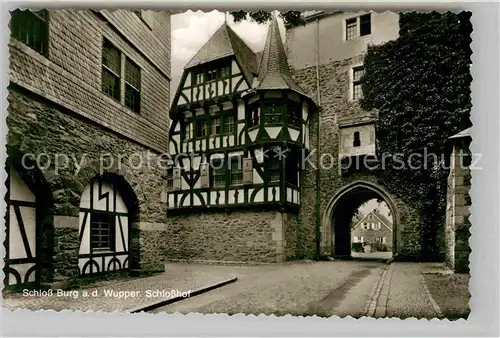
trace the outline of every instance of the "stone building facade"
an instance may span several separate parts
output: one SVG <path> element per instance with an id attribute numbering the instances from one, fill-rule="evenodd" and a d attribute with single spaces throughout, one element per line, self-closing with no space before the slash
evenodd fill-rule
<path id="1" fill-rule="evenodd" d="M 468 242 L 470 235 L 470 219 L 469 221 L 471 201 L 469 193 L 471 185 L 471 158 L 469 147 L 471 140 L 470 128 L 469 128 L 449 138 L 452 148 L 450 159 L 450 171 L 448 179 L 447 202 L 445 232 L 445 260 L 448 266 L 458 272 L 469 272 L 469 261 L 470 247 Z"/>
<path id="2" fill-rule="evenodd" d="M 313 116 L 310 127 L 311 149 L 317 150 L 311 159 L 315 166 L 307 166 L 302 173 L 303 178 L 301 207 L 299 215 L 301 222 L 301 235 L 299 247 L 302 256 L 327 255 L 343 256 L 350 255 L 350 243 L 349 224 L 354 211 L 363 203 L 372 198 L 382 199 L 386 202 L 394 218 L 392 243 L 394 256 L 402 258 L 419 256 L 419 236 L 416 226 L 419 222 L 418 212 L 395 195 L 359 164 L 363 159 L 375 154 L 376 144 L 376 113 L 362 110 L 359 105 L 360 91 L 360 81 L 363 71 L 363 59 L 369 45 L 382 43 L 398 38 L 399 28 L 399 16 L 394 13 L 360 12 L 356 13 L 336 12 L 332 13 L 314 12 L 306 16 L 306 25 L 287 29 L 287 41 L 288 59 L 293 78 L 307 94 L 314 98 L 320 108 L 318 113 Z M 355 169 L 345 171 L 344 159 Z"/>
<path id="3" fill-rule="evenodd" d="M 56 285 L 80 276 L 94 275 L 109 271 L 129 269 L 137 273 L 164 269 L 163 263 L 165 247 L 160 240 L 166 229 L 165 204 L 162 200 L 166 182 L 162 153 L 166 153 L 169 121 L 170 73 L 170 12 L 116 10 L 112 11 L 74 10 L 15 11 L 11 12 L 9 49 L 8 126 L 7 146 L 8 202 L 5 269 L 6 285 L 30 283 Z"/>

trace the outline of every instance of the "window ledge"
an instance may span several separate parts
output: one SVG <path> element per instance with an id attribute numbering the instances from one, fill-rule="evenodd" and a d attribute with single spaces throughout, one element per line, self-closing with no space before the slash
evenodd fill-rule
<path id="1" fill-rule="evenodd" d="M 93 249 L 92 252 L 92 254 L 115 254 L 116 252 L 117 251 L 105 250 Z"/>

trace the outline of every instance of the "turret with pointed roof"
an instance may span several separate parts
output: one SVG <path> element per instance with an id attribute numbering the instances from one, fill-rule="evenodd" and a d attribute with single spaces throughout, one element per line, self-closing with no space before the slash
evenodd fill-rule
<path id="1" fill-rule="evenodd" d="M 264 50 L 262 54 L 256 89 L 261 90 L 289 89 L 306 96 L 303 91 L 293 80 L 290 74 L 289 67 L 286 54 L 281 37 L 277 20 L 275 16 L 273 16 L 266 39 Z"/>

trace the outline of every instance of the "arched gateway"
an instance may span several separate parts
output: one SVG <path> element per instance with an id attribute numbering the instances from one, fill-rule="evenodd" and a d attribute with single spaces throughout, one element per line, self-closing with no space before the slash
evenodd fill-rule
<path id="1" fill-rule="evenodd" d="M 352 217 L 359 206 L 366 201 L 373 199 L 377 199 L 385 201 L 391 213 L 393 219 L 392 246 L 393 256 L 396 256 L 400 247 L 400 214 L 394 197 L 384 188 L 377 184 L 361 181 L 356 181 L 344 187 L 335 194 L 329 202 L 323 214 L 321 224 L 321 240 L 320 244 L 322 253 L 326 253 L 338 257 L 345 257 L 351 255 L 351 244 L 350 227 Z"/>

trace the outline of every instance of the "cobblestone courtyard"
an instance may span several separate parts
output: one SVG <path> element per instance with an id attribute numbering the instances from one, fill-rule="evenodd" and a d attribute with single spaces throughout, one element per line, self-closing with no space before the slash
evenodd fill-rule
<path id="1" fill-rule="evenodd" d="M 236 277 L 237 281 L 226 286 L 155 309 L 151 312 L 185 313 L 194 312 L 206 313 L 295 315 L 300 316 L 316 315 L 326 317 L 334 315 L 341 316 L 409 317 L 426 318 L 442 317 L 441 299 L 431 296 L 433 285 L 426 286 L 426 275 L 444 270 L 440 264 L 394 263 L 389 265 L 374 261 L 354 260 L 350 261 L 314 262 L 309 261 L 250 266 L 230 266 L 170 263 L 166 265 L 166 272 L 160 275 L 119 282 L 108 282 L 100 286 L 77 290 L 80 297 L 51 295 L 35 297 L 19 294 L 11 295 L 4 299 L 4 307 L 11 309 L 22 308 L 34 310 L 40 309 L 94 311 L 111 311 L 129 312 L 133 309 L 170 298 L 164 295 L 148 296 L 148 292 L 160 290 L 186 292 L 209 286 Z M 462 313 L 467 313 L 468 293 L 457 297 L 454 307 Z M 118 297 L 116 293 L 109 295 L 110 291 L 129 291 L 129 297 Z M 83 291 L 98 293 L 98 297 L 81 297 Z"/>

